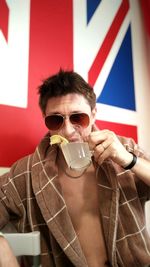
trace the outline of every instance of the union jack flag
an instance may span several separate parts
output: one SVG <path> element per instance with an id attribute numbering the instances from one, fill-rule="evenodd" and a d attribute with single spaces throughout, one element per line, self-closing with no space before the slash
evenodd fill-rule
<path id="1" fill-rule="evenodd" d="M 0 143 L 0 166 L 10 166 L 14 161 L 23 156 L 32 152 L 39 141 L 46 131 L 38 105 L 38 98 L 36 89 L 41 82 L 42 79 L 58 71 L 61 67 L 65 69 L 73 69 L 82 75 L 94 88 L 97 98 L 97 123 L 101 129 L 107 128 L 114 131 L 118 134 L 132 137 L 137 141 L 138 137 L 137 130 L 138 122 L 137 117 L 136 104 L 132 47 L 131 7 L 128 0 L 65 0 L 61 1 L 57 0 L 51 1 L 47 0 L 41 1 L 28 0 L 24 1 L 0 0 L 0 100 L 0 116 L 1 120 Z"/>

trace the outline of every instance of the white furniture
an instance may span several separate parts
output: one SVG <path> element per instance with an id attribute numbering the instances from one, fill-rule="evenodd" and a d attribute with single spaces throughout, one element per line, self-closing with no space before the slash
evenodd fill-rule
<path id="1" fill-rule="evenodd" d="M 41 267 L 40 262 L 40 255 L 41 251 L 40 244 L 40 232 L 38 231 L 33 231 L 35 232 L 25 233 L 7 233 L 3 232 L 4 237 L 8 240 L 9 244 L 11 247 L 15 256 L 21 256 L 25 255 L 32 256 L 33 258 L 33 267 Z"/>

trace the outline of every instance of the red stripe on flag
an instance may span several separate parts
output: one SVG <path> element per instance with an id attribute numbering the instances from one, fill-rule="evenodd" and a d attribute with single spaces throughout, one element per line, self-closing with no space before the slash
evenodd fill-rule
<path id="1" fill-rule="evenodd" d="M 137 130 L 137 126 L 122 124 L 112 122 L 97 120 L 96 123 L 99 128 L 99 129 L 103 130 L 101 129 L 108 129 L 115 132 L 118 136 L 119 135 L 127 137 L 132 138 L 136 141 L 134 142 L 138 142 Z"/>
<path id="2" fill-rule="evenodd" d="M 123 0 L 123 1 L 118 11 L 106 36 L 101 47 L 100 48 L 94 61 L 89 71 L 88 76 L 88 80 L 92 87 L 95 83 L 101 70 L 108 55 L 115 39 L 117 35 L 121 25 L 129 9 L 129 5 L 128 0 Z"/>
<path id="3" fill-rule="evenodd" d="M 0 1 L 0 29 L 1 29 L 6 40 L 7 42 L 8 38 L 8 25 L 9 11 L 8 6 L 6 2 L 7 1 L 1 0 Z"/>
<path id="4" fill-rule="evenodd" d="M 145 23 L 145 27 L 147 31 L 148 35 L 149 33 L 149 39 L 150 37 L 150 16 L 149 18 L 150 14 L 150 0 L 140 0 L 141 7 L 143 15 L 144 23 Z"/>
<path id="5" fill-rule="evenodd" d="M 55 1 L 43 0 L 42 5 L 40 1 L 31 1 L 30 24 L 30 40 L 29 63 L 29 83 L 28 102 L 28 106 L 26 109 L 1 105 L 0 106 L 1 125 L 0 138 L 0 166 L 8 167 L 19 158 L 27 154 L 32 153 L 40 140 L 47 131 L 38 105 L 37 86 L 40 84 L 42 79 L 58 71 L 60 67 L 65 68 L 73 68 L 73 33 L 72 31 L 73 27 L 72 10 L 72 1 L 68 0 L 64 0 L 62 5 L 59 1 Z"/>

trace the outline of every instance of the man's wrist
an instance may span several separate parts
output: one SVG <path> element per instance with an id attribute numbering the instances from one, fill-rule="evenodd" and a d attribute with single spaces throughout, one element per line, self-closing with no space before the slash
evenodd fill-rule
<path id="1" fill-rule="evenodd" d="M 125 170 L 129 170 L 133 168 L 135 165 L 137 161 L 137 156 L 132 152 L 128 152 L 131 154 L 132 154 L 133 157 L 131 162 L 126 166 L 124 166 L 126 167 L 122 166 Z"/>

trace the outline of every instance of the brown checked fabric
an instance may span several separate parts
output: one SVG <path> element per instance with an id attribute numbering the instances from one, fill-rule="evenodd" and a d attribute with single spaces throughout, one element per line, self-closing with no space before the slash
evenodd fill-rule
<path id="1" fill-rule="evenodd" d="M 49 135 L 47 134 L 43 139 L 33 154 L 20 160 L 13 165 L 10 172 L 0 177 L 0 227 L 2 227 L 11 221 L 19 232 L 25 232 L 39 230 L 41 233 L 41 258 L 43 267 L 88 267 L 77 236 L 74 230 L 61 190 L 58 177 L 58 172 L 56 164 L 57 150 L 57 146 L 50 147 L 49 142 Z M 146 230 L 144 216 L 144 207 L 145 201 L 149 199 L 149 187 L 144 184 L 130 171 L 124 171 L 121 167 L 107 159 L 100 167 L 97 166 L 96 173 L 98 181 L 100 207 L 99 208 L 109 260 L 113 267 L 143 267 L 150 264 L 150 239 Z M 130 139 L 118 137 L 127 149 L 132 151 L 138 156 L 148 158 L 138 146 Z"/>

